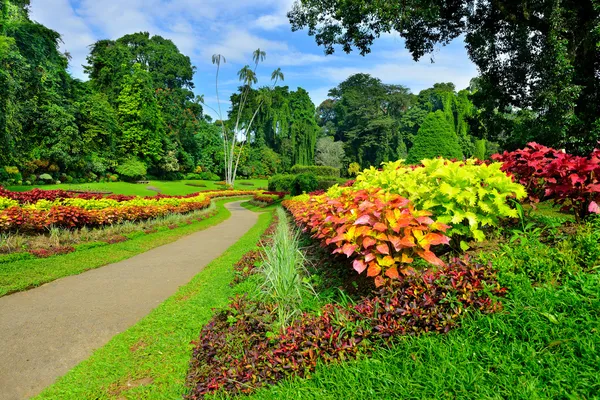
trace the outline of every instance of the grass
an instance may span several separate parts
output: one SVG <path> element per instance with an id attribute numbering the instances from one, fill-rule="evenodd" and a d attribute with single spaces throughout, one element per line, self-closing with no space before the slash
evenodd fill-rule
<path id="1" fill-rule="evenodd" d="M 154 196 L 157 192 L 146 189 L 149 185 L 160 189 L 162 194 L 171 195 L 184 195 L 193 193 L 204 190 L 221 190 L 225 187 L 215 184 L 218 182 L 209 181 L 183 180 L 181 181 L 151 181 L 147 184 L 139 184 L 123 182 L 92 183 L 76 184 L 43 185 L 41 186 L 13 186 L 7 187 L 8 190 L 15 191 L 26 191 L 34 188 L 49 189 L 81 190 L 98 191 L 106 191 L 115 194 L 149 196 Z M 235 189 L 240 190 L 250 190 L 267 187 L 268 181 L 266 180 L 254 179 L 256 180 L 236 180 Z M 202 184 L 206 187 L 197 187 L 185 185 L 189 183 Z"/>
<path id="2" fill-rule="evenodd" d="M 222 255 L 213 261 L 190 282 L 134 326 L 116 336 L 106 345 L 99 350 L 35 398 L 40 399 L 176 399 L 181 397 L 185 389 L 184 385 L 192 348 L 191 341 L 196 339 L 202 327 L 213 315 L 212 308 L 225 306 L 236 290 L 228 286 L 234 276 L 232 265 L 247 252 L 255 248 L 260 237 L 271 221 L 272 214 L 264 213 L 259 216 L 258 223 Z"/>
<path id="3" fill-rule="evenodd" d="M 364 399 L 410 398 L 415 399 L 457 398 L 480 399 L 594 399 L 600 392 L 600 234 L 599 221 L 580 227 L 575 235 L 557 238 L 555 242 L 542 243 L 539 236 L 525 234 L 523 239 L 487 256 L 498 270 L 501 285 L 508 288 L 508 296 L 502 300 L 503 310 L 495 314 L 484 315 L 476 312 L 465 316 L 460 327 L 445 335 L 431 334 L 402 337 L 391 348 L 378 350 L 371 357 L 336 365 L 320 365 L 309 379 L 291 379 L 257 392 L 250 399 L 337 399 L 341 398 Z"/>
<path id="4" fill-rule="evenodd" d="M 221 199 L 214 202 L 217 209 L 217 214 L 207 219 L 171 230 L 165 230 L 150 234 L 133 235 L 131 239 L 125 242 L 85 249 L 85 244 L 81 249 L 69 254 L 42 259 L 20 259 L 16 258 L 0 264 L 0 296 L 29 289 L 60 278 L 81 273 L 85 271 L 120 261 L 162 245 L 172 242 L 191 233 L 211 227 L 229 218 L 231 214 L 225 207 L 226 203 L 236 201 L 240 199 Z"/>
<path id="5" fill-rule="evenodd" d="M 260 271 L 264 279 L 260 289 L 266 301 L 277 305 L 278 323 L 279 327 L 285 327 L 293 316 L 300 312 L 300 307 L 306 294 L 314 289 L 308 283 L 303 282 L 302 275 L 305 270 L 304 264 L 305 260 L 304 256 L 300 249 L 299 234 L 290 229 L 285 211 L 281 208 L 277 209 L 278 222 L 271 245 L 263 247 L 264 261 Z"/>
<path id="6" fill-rule="evenodd" d="M 278 208 L 279 206 L 280 208 L 280 203 L 277 203 L 277 202 L 273 204 L 268 206 L 262 207 L 255 205 L 250 201 L 246 201 L 242 203 L 241 202 L 241 206 L 251 211 L 256 212 L 262 213 L 263 212 L 272 212 Z"/>

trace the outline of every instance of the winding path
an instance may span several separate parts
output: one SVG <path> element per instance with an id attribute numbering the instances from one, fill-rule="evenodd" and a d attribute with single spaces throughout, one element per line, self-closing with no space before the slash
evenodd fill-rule
<path id="1" fill-rule="evenodd" d="M 211 261 L 240 239 L 257 221 L 257 215 L 241 207 L 239 201 L 225 205 L 233 213 L 229 219 L 218 225 L 192 234 L 172 243 L 156 248 L 123 261 L 77 275 L 63 278 L 34 289 L 0 298 L 0 400 L 19 400 L 34 396 L 110 340 L 115 335 L 133 325 L 158 305 L 177 291 L 178 287 L 188 282 Z"/>

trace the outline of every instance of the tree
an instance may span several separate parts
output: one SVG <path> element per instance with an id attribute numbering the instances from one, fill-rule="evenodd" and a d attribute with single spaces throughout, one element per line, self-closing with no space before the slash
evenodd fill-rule
<path id="1" fill-rule="evenodd" d="M 378 79 L 366 74 L 356 74 L 351 76 L 335 88 L 331 89 L 329 94 L 334 104 L 335 139 L 343 142 L 346 155 L 349 159 L 358 161 L 361 167 L 366 168 L 372 165 L 378 165 L 382 162 L 391 160 L 396 158 L 399 138 L 397 120 L 410 104 L 412 96 L 407 88 L 397 85 L 385 85 Z"/>
<path id="2" fill-rule="evenodd" d="M 462 159 L 463 157 L 457 137 L 451 124 L 440 109 L 428 115 L 419 130 L 413 145 L 408 154 L 407 163 L 412 164 L 419 163 L 421 160 L 434 158 L 440 156 L 452 159 Z"/>
<path id="3" fill-rule="evenodd" d="M 134 64 L 131 73 L 124 78 L 123 87 L 117 100 L 118 108 L 118 116 L 122 132 L 118 142 L 121 153 L 125 155 L 138 157 L 148 165 L 157 164 L 163 156 L 162 139 L 164 135 L 164 124 L 151 82 L 151 78 L 148 72 L 144 70 L 140 64 Z"/>
<path id="4" fill-rule="evenodd" d="M 246 107 L 252 104 L 247 102 L 249 97 L 252 92 L 252 86 L 258 82 L 256 73 L 259 63 L 263 61 L 266 57 L 266 53 L 258 48 L 253 54 L 254 67 L 252 68 L 248 65 L 244 66 L 238 73 L 238 79 L 243 83 L 239 105 L 235 116 L 230 115 L 230 119 L 229 123 L 221 123 L 224 150 L 225 180 L 228 185 L 233 186 L 235 182 L 236 175 L 243 149 L 248 141 L 249 134 L 252 130 L 254 121 L 263 104 L 267 101 L 269 96 L 268 91 L 262 89 L 257 96 L 256 107 L 250 108 L 252 117 L 246 123 L 243 117 L 245 112 L 248 112 Z M 223 121 L 220 102 L 218 84 L 218 79 L 221 62 L 226 62 L 226 60 L 221 54 L 215 54 L 212 58 L 212 63 L 217 65 L 216 83 L 215 85 L 217 96 L 218 110 L 213 109 L 218 115 L 220 120 Z M 279 67 L 271 73 L 271 79 L 274 87 L 279 80 L 283 80 L 284 76 Z M 237 144 L 240 143 L 239 150 Z"/>
<path id="5" fill-rule="evenodd" d="M 330 166 L 336 168 L 342 168 L 345 155 L 344 150 L 343 143 L 339 141 L 335 142 L 332 136 L 317 139 L 315 154 L 315 165 Z"/>
<path id="6" fill-rule="evenodd" d="M 341 45 L 344 51 L 349 52 L 355 47 L 364 55 L 368 53 L 375 39 L 384 33 L 398 32 L 415 60 L 458 37 L 463 35 L 470 58 L 481 72 L 480 87 L 474 98 L 475 105 L 485 110 L 481 116 L 489 121 L 490 128 L 488 134 L 492 139 L 501 138 L 511 147 L 521 146 L 525 141 L 533 140 L 556 147 L 566 147 L 572 151 L 586 153 L 595 145 L 600 132 L 600 9 L 597 0 L 532 0 L 525 2 L 518 0 L 457 0 L 453 1 L 435 0 L 370 1 L 360 0 L 340 1 L 303 0 L 296 3 L 289 15 L 293 30 L 308 28 L 309 35 L 314 35 L 317 43 L 324 46 L 327 54 L 333 53 L 336 45 Z M 513 131 L 512 114 L 516 110 L 528 110 L 527 119 L 519 120 L 522 128 L 518 135 Z"/>

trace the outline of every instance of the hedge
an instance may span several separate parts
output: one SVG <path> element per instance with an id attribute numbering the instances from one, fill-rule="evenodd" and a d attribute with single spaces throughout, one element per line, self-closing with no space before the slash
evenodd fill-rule
<path id="1" fill-rule="evenodd" d="M 318 177 L 325 177 L 340 178 L 340 169 L 328 166 L 314 166 L 294 165 L 291 170 L 291 174 L 312 174 Z"/>

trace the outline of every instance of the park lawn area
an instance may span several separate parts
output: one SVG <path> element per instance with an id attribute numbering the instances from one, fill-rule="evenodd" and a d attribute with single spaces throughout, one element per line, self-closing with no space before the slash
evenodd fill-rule
<path id="1" fill-rule="evenodd" d="M 211 212 L 216 206 L 216 214 L 207 219 L 173 229 L 147 234 L 140 232 L 133 234 L 131 239 L 124 242 L 85 249 L 79 249 L 72 253 L 44 258 L 30 258 L 19 260 L 7 260 L 3 263 L 1 259 L 11 257 L 11 255 L 0 257 L 0 296 L 33 288 L 60 278 L 77 274 L 123 260 L 176 240 L 191 233 L 209 228 L 222 222 L 231 216 L 230 211 L 225 208 L 225 204 L 231 202 L 240 200 L 238 198 L 227 198 L 214 201 L 214 205 L 206 211 Z M 83 248 L 87 245 L 83 244 Z"/>
<path id="2" fill-rule="evenodd" d="M 110 192 L 114 194 L 146 196 L 153 196 L 157 193 L 146 188 L 150 186 L 160 189 L 162 194 L 171 195 L 185 195 L 205 190 L 221 190 L 225 188 L 213 181 L 185 180 L 180 181 L 151 181 L 147 184 L 140 184 L 124 182 L 114 182 L 71 184 L 45 185 L 37 186 L 13 186 L 7 187 L 8 190 L 15 191 L 26 191 L 35 188 L 39 188 L 49 190 L 55 189 L 97 191 Z M 236 180 L 235 190 L 253 190 L 261 188 L 267 189 L 268 184 L 268 180 L 253 179 L 255 180 Z M 206 185 L 202 187 L 189 186 L 188 183 Z"/>
<path id="3" fill-rule="evenodd" d="M 185 391 L 185 380 L 193 346 L 190 342 L 196 339 L 202 327 L 213 316 L 213 308 L 226 306 L 229 298 L 240 290 L 229 285 L 234 276 L 233 265 L 247 252 L 256 248 L 258 241 L 272 220 L 272 213 L 262 213 L 256 225 L 222 255 L 214 260 L 191 281 L 135 325 L 112 339 L 108 344 L 94 352 L 92 356 L 78 365 L 54 384 L 43 391 L 36 399 L 179 399 Z"/>

